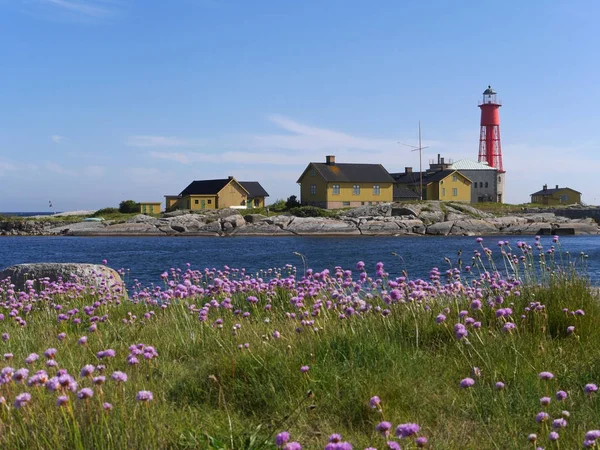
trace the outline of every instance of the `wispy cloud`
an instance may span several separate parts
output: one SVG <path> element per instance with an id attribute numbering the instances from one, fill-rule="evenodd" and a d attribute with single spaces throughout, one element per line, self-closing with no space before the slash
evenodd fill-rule
<path id="1" fill-rule="evenodd" d="M 16 166 L 12 163 L 7 161 L 0 161 L 0 177 L 2 177 L 5 173 L 14 171 L 16 170 Z"/>
<path id="2" fill-rule="evenodd" d="M 60 135 L 53 135 L 52 134 L 51 139 L 55 144 L 59 144 L 65 140 L 65 137 Z"/>
<path id="3" fill-rule="evenodd" d="M 136 135 L 132 136 L 129 136 L 126 141 L 126 145 L 132 147 L 184 147 L 201 146 L 206 144 L 207 140 L 193 140 L 170 136 L 142 135 Z"/>
<path id="4" fill-rule="evenodd" d="M 101 178 L 105 175 L 107 169 L 103 166 L 95 165 L 90 165 L 77 168 L 67 168 L 55 162 L 46 162 L 43 167 L 44 170 L 51 173 L 64 176 L 76 178 L 82 177 L 87 178 L 92 178 L 96 179 Z"/>
<path id="5" fill-rule="evenodd" d="M 115 11 L 117 3 L 113 1 L 99 0 L 40 0 L 41 3 L 75 13 L 96 18 L 105 18 L 112 15 Z"/>

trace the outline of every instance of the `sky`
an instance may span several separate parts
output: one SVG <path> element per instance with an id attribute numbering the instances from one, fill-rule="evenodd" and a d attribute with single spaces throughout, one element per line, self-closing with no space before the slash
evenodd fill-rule
<path id="1" fill-rule="evenodd" d="M 116 207 L 121 200 L 164 201 L 164 195 L 179 194 L 192 180 L 233 177 L 242 181 L 259 181 L 270 194 L 268 203 L 300 193 L 296 181 L 309 162 L 324 162 L 326 155 L 335 155 L 337 162 L 380 163 L 391 173 L 419 167 L 419 153 L 400 143 L 416 145 L 420 120 L 423 134 L 423 167 L 440 154 L 448 160 L 477 159 L 480 111 L 477 104 L 489 83 L 498 93 L 507 202 L 524 203 L 544 184 L 566 186 L 581 191 L 584 203 L 600 205 L 600 108 L 600 91 L 598 87 L 600 32 L 597 26 L 600 4 L 597 0 L 507 1 L 498 2 L 429 0 L 301 0 L 0 0 L 0 211 L 48 211 L 50 200 L 55 211 Z"/>

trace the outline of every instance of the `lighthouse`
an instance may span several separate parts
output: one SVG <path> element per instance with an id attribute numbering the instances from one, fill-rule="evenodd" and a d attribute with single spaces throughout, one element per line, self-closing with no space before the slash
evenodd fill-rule
<path id="1" fill-rule="evenodd" d="M 504 196 L 505 172 L 503 167 L 500 132 L 500 122 L 499 109 L 502 105 L 496 98 L 497 93 L 489 86 L 484 92 L 482 100 L 478 105 L 481 110 L 479 152 L 478 161 L 496 169 L 498 174 L 497 181 L 497 196 L 496 201 L 503 202 Z"/>

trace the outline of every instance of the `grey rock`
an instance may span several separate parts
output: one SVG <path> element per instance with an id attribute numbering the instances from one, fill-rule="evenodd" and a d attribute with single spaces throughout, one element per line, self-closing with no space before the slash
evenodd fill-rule
<path id="1" fill-rule="evenodd" d="M 235 214 L 228 216 L 224 217 L 221 219 L 223 226 L 224 230 L 226 224 L 230 224 L 233 228 L 239 227 L 243 227 L 246 223 L 246 222 L 243 216 L 239 214 Z"/>
<path id="2" fill-rule="evenodd" d="M 20 264 L 6 268 L 0 272 L 0 280 L 8 278 L 19 288 L 23 288 L 26 280 L 38 280 L 42 278 L 48 278 L 50 282 L 57 281 L 60 277 L 64 281 L 76 281 L 91 286 L 108 286 L 110 289 L 121 290 L 124 282 L 116 271 L 106 266 L 93 264 L 65 263 L 34 263 L 32 264 Z"/>
<path id="3" fill-rule="evenodd" d="M 159 221 L 155 218 L 147 215 L 141 214 L 139 214 L 127 220 L 127 223 L 148 223 L 154 225 Z"/>
<path id="4" fill-rule="evenodd" d="M 451 211 L 445 214 L 445 220 L 448 221 L 467 220 L 472 218 L 470 215 L 459 212 Z"/>
<path id="5" fill-rule="evenodd" d="M 265 222 L 269 224 L 273 224 L 285 229 L 291 222 L 294 218 L 294 216 L 282 215 L 277 215 L 279 216 L 274 216 L 266 218 Z"/>
<path id="6" fill-rule="evenodd" d="M 295 217 L 286 228 L 288 230 L 299 235 L 306 235 L 319 234 L 323 235 L 350 234 L 360 234 L 360 232 L 355 224 L 349 221 L 338 220 L 326 218 L 305 218 Z"/>
<path id="7" fill-rule="evenodd" d="M 174 230 L 178 232 L 192 232 L 199 231 L 205 222 L 205 217 L 191 214 L 170 219 L 168 225 Z"/>
<path id="8" fill-rule="evenodd" d="M 417 217 L 417 213 L 414 209 L 407 206 L 394 206 L 392 205 L 391 215 L 394 216 L 408 216 Z"/>
<path id="9" fill-rule="evenodd" d="M 552 222 L 556 220 L 556 215 L 553 213 L 538 213 L 534 214 L 526 214 L 523 216 L 527 219 L 528 223 L 533 223 L 538 222 L 547 223 Z"/>
<path id="10" fill-rule="evenodd" d="M 394 221 L 376 220 L 364 220 L 364 219 L 359 222 L 358 228 L 363 235 L 392 235 L 397 234 L 400 230 L 399 224 Z"/>
<path id="11" fill-rule="evenodd" d="M 182 216 L 185 215 L 191 214 L 191 210 L 176 210 L 174 211 L 168 212 L 163 214 L 163 217 L 169 218 Z"/>
<path id="12" fill-rule="evenodd" d="M 445 220 L 445 213 L 441 210 L 423 210 L 419 213 L 418 217 L 422 222 L 426 224 L 430 224 L 442 222 Z"/>
<path id="13" fill-rule="evenodd" d="M 222 225 L 222 229 L 225 233 L 229 233 L 230 232 L 234 229 L 234 225 L 230 222 L 223 222 Z"/>
<path id="14" fill-rule="evenodd" d="M 367 206 L 369 205 L 360 206 L 344 212 L 342 215 L 345 217 L 350 217 L 354 218 L 361 217 L 388 217 L 392 215 L 392 206 L 388 203 L 377 205 Z"/>
<path id="15" fill-rule="evenodd" d="M 553 233 L 558 234 L 562 234 L 561 231 L 564 230 L 573 230 L 574 234 L 581 235 L 593 235 L 600 234 L 600 228 L 596 223 L 573 222 L 567 223 L 555 224 L 554 225 Z"/>
<path id="16" fill-rule="evenodd" d="M 449 204 L 455 209 L 462 212 L 472 216 L 474 218 L 490 218 L 494 217 L 493 215 L 480 210 L 474 207 L 469 204 L 463 203 L 453 203 Z"/>
<path id="17" fill-rule="evenodd" d="M 265 222 L 258 222 L 260 223 L 246 225 L 246 226 L 237 228 L 232 231 L 232 235 L 241 236 L 247 235 L 254 236 L 267 236 L 294 235 L 291 232 L 283 229 L 277 225 L 273 224 L 269 224 Z"/>
<path id="18" fill-rule="evenodd" d="M 455 235 L 459 235 L 474 236 L 494 234 L 498 232 L 498 229 L 492 224 L 484 220 L 478 219 L 468 219 L 464 220 L 459 220 L 455 221 L 453 226 L 449 234 Z"/>
<path id="19" fill-rule="evenodd" d="M 527 219 L 523 217 L 513 216 L 503 216 L 505 217 L 490 218 L 486 220 L 500 230 L 503 230 L 508 227 L 518 225 L 522 225 L 528 223 Z"/>
<path id="20" fill-rule="evenodd" d="M 260 222 L 267 218 L 267 217 L 261 214 L 248 214 L 244 216 L 245 221 L 248 223 L 252 223 L 252 224 Z"/>
<path id="21" fill-rule="evenodd" d="M 431 235 L 449 235 L 455 222 L 449 221 L 443 221 L 445 222 L 440 222 L 429 225 L 426 230 L 426 234 Z"/>
<path id="22" fill-rule="evenodd" d="M 75 222 L 77 223 L 72 223 L 50 228 L 45 231 L 49 234 L 65 234 L 72 235 L 92 233 L 105 229 L 109 226 L 107 222 Z"/>
<path id="23" fill-rule="evenodd" d="M 96 235 L 105 235 L 109 234 L 116 235 L 129 235 L 127 234 L 137 235 L 154 234 L 159 235 L 163 234 L 158 228 L 148 223 L 123 223 L 119 224 L 114 224 L 97 231 L 89 234 Z"/>
<path id="24" fill-rule="evenodd" d="M 213 221 L 215 222 L 206 223 L 205 225 L 201 226 L 199 230 L 197 231 L 204 232 L 214 233 L 218 233 L 222 232 L 221 225 L 218 221 Z"/>

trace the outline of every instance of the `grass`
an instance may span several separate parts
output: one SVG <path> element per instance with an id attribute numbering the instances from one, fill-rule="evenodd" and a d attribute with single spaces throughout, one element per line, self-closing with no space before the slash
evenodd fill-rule
<path id="1" fill-rule="evenodd" d="M 449 273 L 432 270 L 430 281 L 387 278 L 383 268 L 367 272 L 310 273 L 301 278 L 291 266 L 275 271 L 250 274 L 234 270 L 174 271 L 164 274 L 164 283 L 153 290 L 134 285 L 129 292 L 131 300 L 119 300 L 119 292 L 73 283 L 46 287 L 44 293 L 12 294 L 8 284 L 0 285 L 0 305 L 4 306 L 2 330 L 10 336 L 0 344 L 2 352 L 14 355 L 0 366 L 27 367 L 31 375 L 44 368 L 52 378 L 57 369 L 45 369 L 44 356 L 29 366 L 24 358 L 55 346 L 57 363 L 78 381 L 78 388 L 93 387 L 94 397 L 80 401 L 70 391 L 68 407 L 55 406 L 57 394 L 43 387 L 0 381 L 0 393 L 7 401 L 0 408 L 0 448 L 172 448 L 275 449 L 275 434 L 286 430 L 306 448 L 323 448 L 330 433 L 340 433 L 357 448 L 386 448 L 386 440 L 374 430 L 378 422 L 417 423 L 434 449 L 516 449 L 528 447 L 527 434 L 537 433 L 540 446 L 559 449 L 548 441 L 549 423 L 536 424 L 536 413 L 547 410 L 552 420 L 569 410 L 568 427 L 559 430 L 562 449 L 580 448 L 586 431 L 599 427 L 600 398 L 583 393 L 584 384 L 600 381 L 600 329 L 596 326 L 600 305 L 585 279 L 572 270 L 573 266 L 556 253 L 537 252 L 534 242 L 531 249 L 501 249 L 523 259 L 521 264 L 508 259 L 504 278 L 495 273 L 505 260 L 488 258 L 483 246 L 470 269 L 448 268 Z M 85 364 L 105 364 L 106 382 L 100 387 L 78 373 Z M 147 360 L 138 354 L 139 364 L 126 363 L 132 343 L 156 347 L 159 357 Z M 31 392 L 31 403 L 17 410 L 12 404 L 20 392 Z M 115 369 L 127 373 L 129 380 L 121 385 L 109 379 Z M 154 399 L 148 403 L 134 400 L 140 390 L 152 391 Z M 453 329 L 458 322 L 465 325 L 469 335 L 458 340 Z M 462 390 L 458 383 L 467 376 L 475 379 L 475 386 Z M 98 360 L 96 353 L 113 348 L 117 356 Z M 551 371 L 556 377 L 548 382 L 538 378 L 540 371 Z M 401 439 L 402 448 L 416 448 L 414 438 Z M 553 398 L 560 388 L 569 394 L 562 403 Z M 372 409 L 369 402 L 373 396 L 381 397 L 380 405 Z M 552 396 L 550 406 L 542 407 L 539 398 Z M 86 345 L 76 344 L 83 335 L 89 337 Z M 494 388 L 497 381 L 505 382 L 504 390 Z M 516 328 L 504 332 L 506 323 L 514 323 Z M 510 315 L 498 316 L 505 308 L 512 308 Z M 103 402 L 112 403 L 112 410 L 104 411 Z M 62 342 L 56 338 L 61 331 L 67 334 Z M 10 318 L 11 311 L 27 322 Z M 471 375 L 477 366 L 481 376 Z M 64 313 L 68 320 L 57 320 Z"/>

